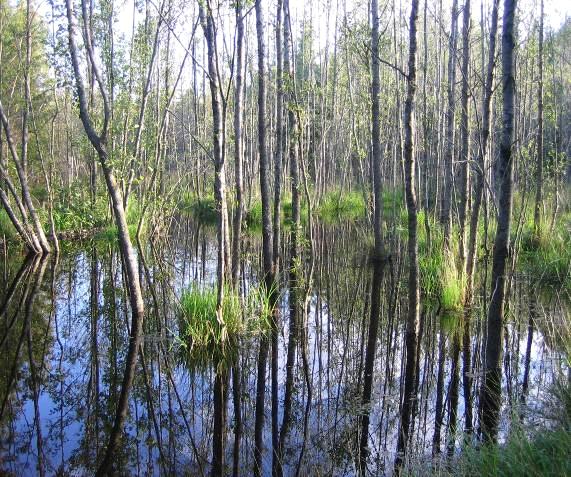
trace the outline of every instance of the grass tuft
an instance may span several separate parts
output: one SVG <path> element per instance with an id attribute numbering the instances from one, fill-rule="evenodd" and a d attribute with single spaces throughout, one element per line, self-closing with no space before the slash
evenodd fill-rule
<path id="1" fill-rule="evenodd" d="M 5 237 L 7 241 L 15 240 L 18 236 L 17 232 L 12 223 L 8 215 L 3 208 L 0 212 L 0 237 Z"/>
<path id="2" fill-rule="evenodd" d="M 354 220 L 361 219 L 366 217 L 366 205 L 363 196 L 360 192 L 343 192 L 340 190 L 333 190 L 325 195 L 317 211 L 319 217 L 324 221 L 329 222 L 341 219 L 350 220 Z"/>
<path id="3" fill-rule="evenodd" d="M 187 193 L 183 195 L 179 207 L 182 212 L 193 216 L 195 219 L 204 224 L 213 224 L 217 223 L 219 215 L 218 211 L 216 209 L 215 201 L 213 196 L 199 197 Z"/>

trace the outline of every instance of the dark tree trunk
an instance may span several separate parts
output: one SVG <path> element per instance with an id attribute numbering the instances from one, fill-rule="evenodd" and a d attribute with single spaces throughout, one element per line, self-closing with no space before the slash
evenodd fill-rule
<path id="1" fill-rule="evenodd" d="M 474 197 L 471 214 L 466 265 L 466 284 L 464 320 L 463 355 L 463 383 L 466 414 L 465 419 L 465 426 L 466 432 L 471 433 L 473 429 L 472 394 L 471 359 L 470 336 L 470 321 L 472 313 L 474 286 L 474 279 L 479 217 L 483 197 L 485 164 L 488 153 L 488 147 L 490 131 L 491 102 L 493 91 L 493 78 L 495 65 L 496 43 L 499 0 L 494 0 L 492 8 L 491 24 L 489 36 L 489 53 L 482 102 L 482 125 L 479 142 L 477 162 L 473 172 L 475 178 Z"/>
<path id="2" fill-rule="evenodd" d="M 408 217 L 408 264 L 409 268 L 408 285 L 408 305 L 406 335 L 406 359 L 404 393 L 398 434 L 397 453 L 395 464 L 395 472 L 399 473 L 404 462 L 409 436 L 410 420 L 415 394 L 417 375 L 417 354 L 419 335 L 419 274 L 417 228 L 417 201 L 416 192 L 413 123 L 414 100 L 416 89 L 416 64 L 418 0 L 412 0 L 410 18 L 407 93 L 404 109 L 404 148 L 405 192 Z"/>
<path id="3" fill-rule="evenodd" d="M 512 147 L 514 132 L 514 114 L 515 80 L 514 54 L 515 42 L 514 20 L 517 0 L 504 0 L 504 9 L 502 39 L 502 81 L 503 107 L 502 130 L 497 168 L 500 188 L 498 206 L 497 229 L 494 245 L 491 284 L 491 298 L 487 318 L 487 331 L 486 335 L 484 377 L 481 387 L 480 414 L 481 432 L 485 441 L 496 442 L 501 402 L 501 373 L 502 337 L 504 310 L 506 261 L 508 260 L 512 205 L 512 180 L 513 160 Z"/>
<path id="4" fill-rule="evenodd" d="M 243 45 L 244 33 L 244 21 L 242 3 L 237 1 L 236 6 L 236 75 L 235 92 L 234 115 L 234 127 L 235 143 L 234 147 L 235 163 L 235 185 L 236 201 L 233 225 L 232 262 L 232 280 L 233 286 L 237 289 L 240 268 L 241 252 L 242 225 L 244 209 L 243 198 L 243 136 L 242 132 L 243 114 L 243 91 L 244 49 Z"/>

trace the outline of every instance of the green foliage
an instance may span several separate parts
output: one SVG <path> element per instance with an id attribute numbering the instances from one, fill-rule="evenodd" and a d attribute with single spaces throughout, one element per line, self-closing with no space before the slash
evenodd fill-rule
<path id="1" fill-rule="evenodd" d="M 262 204 L 260 200 L 256 200 L 251 203 L 249 210 L 246 213 L 246 223 L 249 228 L 259 228 L 262 224 Z"/>
<path id="2" fill-rule="evenodd" d="M 398 216 L 404 212 L 406 212 L 406 208 L 404 206 L 404 193 L 402 188 L 398 187 L 394 189 L 384 189 L 382 193 L 383 213 L 384 217 L 390 217 L 394 215 Z M 419 217 L 419 225 L 420 223 L 420 215 Z"/>
<path id="3" fill-rule="evenodd" d="M 89 196 L 79 184 L 75 184 L 70 187 L 62 189 L 56 192 L 55 206 L 53 210 L 53 215 L 56 231 L 69 231 L 90 230 L 98 228 L 107 223 L 107 209 L 108 201 L 105 195 L 97 194 L 94 206 Z"/>
<path id="4" fill-rule="evenodd" d="M 285 225 L 292 225 L 292 216 L 293 210 L 292 205 L 292 201 L 290 196 L 288 196 L 282 200 L 282 208 L 283 220 Z M 307 220 L 307 206 L 306 201 L 300 200 L 300 220 L 302 224 Z"/>
<path id="5" fill-rule="evenodd" d="M 187 193 L 182 197 L 179 207 L 182 212 L 192 216 L 201 223 L 208 224 L 213 224 L 217 223 L 219 215 L 218 211 L 216 209 L 215 201 L 213 196 L 200 197 Z"/>
<path id="6" fill-rule="evenodd" d="M 519 258 L 519 265 L 521 269 L 531 275 L 540 285 L 549 287 L 571 289 L 571 214 L 568 213 L 559 218 L 552 231 L 547 223 L 541 222 L 537 232 L 534 229 L 532 220 L 527 220 L 522 231 L 521 246 Z"/>
<path id="7" fill-rule="evenodd" d="M 325 194 L 325 195 L 317 211 L 319 217 L 323 220 L 329 222 L 340 219 L 353 220 L 361 219 L 366 217 L 366 205 L 362 194 L 358 192 L 344 192 L 340 190 L 334 190 Z"/>
<path id="8" fill-rule="evenodd" d="M 185 290 L 182 294 L 180 302 L 180 327 L 179 340 L 188 351 L 191 357 L 202 357 L 206 356 L 222 358 L 238 337 L 247 334 L 252 334 L 262 332 L 268 329 L 272 312 L 271 299 L 264 286 L 260 285 L 249 290 L 248 294 L 242 302 L 238 294 L 230 286 L 225 286 L 221 312 L 217 316 L 217 290 L 215 286 L 200 287 L 192 286 Z"/>
<path id="9" fill-rule="evenodd" d="M 0 209 L 0 237 L 5 237 L 7 241 L 15 240 L 18 236 L 17 232 L 12 223 L 8 215 L 4 209 Z"/>

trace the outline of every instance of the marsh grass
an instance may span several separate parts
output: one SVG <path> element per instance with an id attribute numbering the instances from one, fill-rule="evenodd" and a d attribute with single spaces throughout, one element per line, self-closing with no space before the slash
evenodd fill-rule
<path id="1" fill-rule="evenodd" d="M 8 215 L 3 208 L 0 212 L 0 238 L 4 236 L 6 240 L 10 241 L 15 240 L 18 236 L 17 232 L 12 223 Z"/>
<path id="2" fill-rule="evenodd" d="M 234 352 L 238 340 L 242 337 L 263 333 L 270 329 L 272 310 L 270 295 L 263 284 L 250 288 L 245 298 L 241 299 L 239 295 L 229 286 L 225 287 L 221 313 L 217 316 L 217 288 L 213 286 L 200 287 L 192 286 L 182 292 L 180 302 L 180 326 L 178 341 L 194 363 L 217 362 L 230 359 Z"/>
<path id="3" fill-rule="evenodd" d="M 571 292 L 571 214 L 567 213 L 562 215 L 552 228 L 546 223 L 542 221 L 536 234 L 532 220 L 526 220 L 524 225 L 520 242 L 520 250 L 518 264 L 521 269 L 529 274 L 539 285 L 556 288 L 561 288 Z"/>
<path id="4" fill-rule="evenodd" d="M 91 198 L 74 190 L 74 188 L 58 191 L 58 199 L 53 210 L 53 216 L 55 228 L 58 232 L 87 230 L 91 230 L 99 228 L 109 222 L 108 205 L 108 200 L 106 196 L 102 194 L 98 194 L 95 199 L 95 204 L 92 204 Z M 49 230 L 49 218 L 46 210 L 42 209 L 42 221 L 46 230 Z"/>
<path id="5" fill-rule="evenodd" d="M 449 462 L 445 460 L 431 466 L 417 457 L 413 457 L 406 475 L 415 476 L 449 476 L 518 477 L 522 476 L 537 477 L 549 476 L 562 477 L 571 475 L 571 414 L 571 383 L 564 378 L 553 384 L 552 388 L 546 393 L 547 399 L 543 404 L 541 412 L 543 420 L 541 424 L 527 426 L 516 418 L 511 421 L 511 428 L 506 442 L 496 445 L 479 445 L 473 441 L 465 443 L 460 453 Z"/>
<path id="6" fill-rule="evenodd" d="M 179 203 L 179 208 L 182 213 L 190 215 L 203 224 L 213 224 L 217 223 L 219 215 L 218 211 L 216 210 L 216 206 L 214 198 L 211 194 L 204 197 L 200 197 L 189 193 L 184 193 Z"/>
<path id="7" fill-rule="evenodd" d="M 366 218 L 366 204 L 362 193 L 357 191 L 351 192 L 344 192 L 340 190 L 334 190 L 325 194 L 317 210 L 318 217 L 327 222 L 331 222 L 339 220 L 356 220 Z"/>

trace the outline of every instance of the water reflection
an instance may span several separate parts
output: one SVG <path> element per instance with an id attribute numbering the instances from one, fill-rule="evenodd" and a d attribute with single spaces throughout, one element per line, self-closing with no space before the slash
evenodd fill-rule
<path id="1" fill-rule="evenodd" d="M 263 375 L 265 425 L 262 430 L 261 474 L 271 474 L 272 462 L 279 459 L 285 475 L 354 475 L 360 466 L 377 475 L 392 472 L 403 388 L 406 299 L 405 265 L 397 252 L 375 280 L 366 249 L 367 239 L 360 228 L 348 224 L 332 226 L 313 225 L 313 254 L 302 254 L 297 287 L 291 291 L 287 274 L 282 275 L 274 333 L 242 335 L 232 362 L 188 363 L 179 339 L 178 301 L 184 288 L 191 284 L 214 284 L 217 246 L 213 230 L 184 221 L 171 241 L 161 246 L 147 246 L 140 257 L 147 315 L 122 437 L 112 464 L 118 475 L 205 475 L 211 473 L 213 432 L 224 449 L 226 474 L 250 475 L 254 468 L 255 417 L 258 376 Z M 65 249 L 57 260 L 14 256 L 4 263 L 0 302 L 0 472 L 10 475 L 87 475 L 95 473 L 105 453 L 114 424 L 127 357 L 130 315 L 118 251 L 110 245 L 90 243 Z M 462 341 L 463 319 L 445 320 L 436 306 L 423 305 L 417 388 L 409 446 L 416 459 L 428 459 L 446 446 L 451 453 L 460 446 L 466 422 L 466 402 L 476 406 L 481 366 L 481 339 L 486 285 L 481 277 L 477 282 L 468 340 Z M 555 375 L 568 372 L 552 323 L 563 322 L 569 314 L 565 304 L 554 293 L 530 293 L 530 279 L 515 275 L 511 290 L 511 317 L 505 331 L 503 430 L 517 408 L 525 419 L 527 407 L 537 408 Z M 253 234 L 245 238 L 240 272 L 243 296 L 261 275 L 260 238 Z M 371 316 L 378 318 L 372 373 L 367 370 Z M 286 232 L 282 241 L 284 263 L 288 263 L 289 246 Z M 469 349 L 469 381 L 464 380 L 465 349 Z M 291 296 L 295 296 L 297 307 L 291 321 Z M 261 374 L 259 355 L 267 357 Z M 465 381 L 472 392 L 467 400 Z"/>

